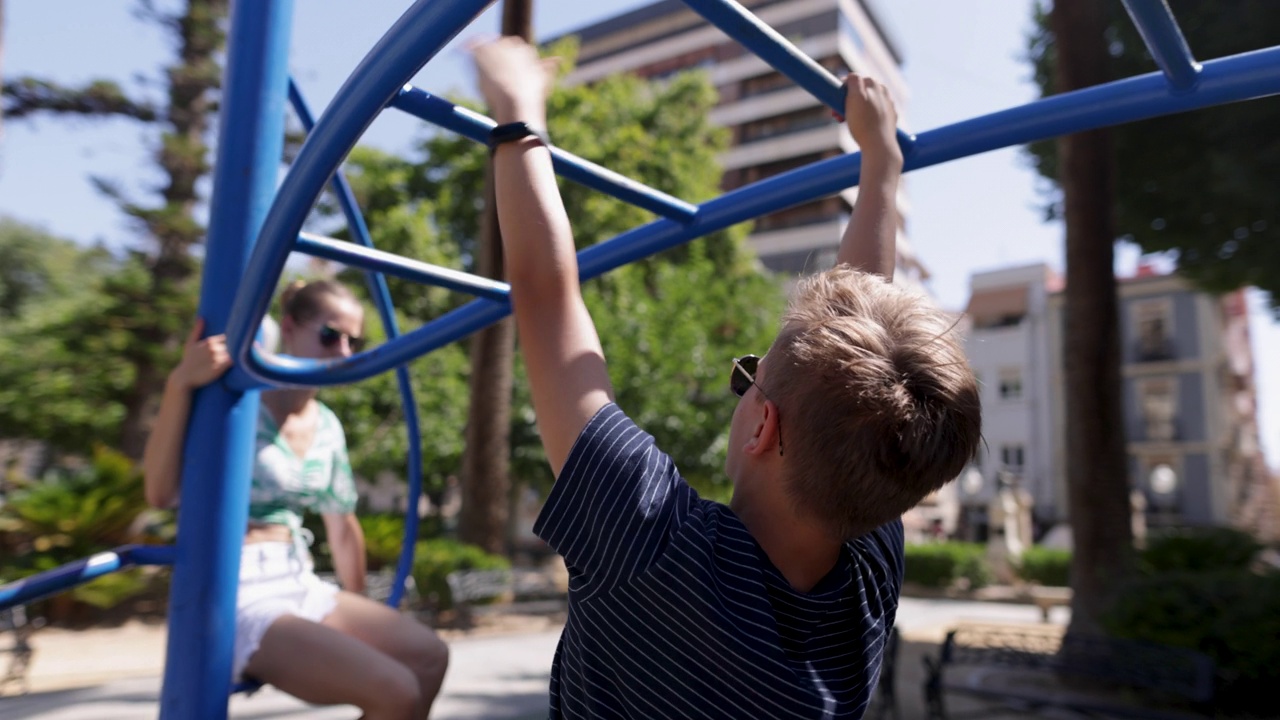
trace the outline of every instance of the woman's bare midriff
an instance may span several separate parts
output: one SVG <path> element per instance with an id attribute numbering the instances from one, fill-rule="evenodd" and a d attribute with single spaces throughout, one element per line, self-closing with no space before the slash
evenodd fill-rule
<path id="1" fill-rule="evenodd" d="M 277 524 L 251 524 L 247 529 L 244 540 L 244 545 L 267 542 L 292 542 L 292 535 L 288 526 Z"/>

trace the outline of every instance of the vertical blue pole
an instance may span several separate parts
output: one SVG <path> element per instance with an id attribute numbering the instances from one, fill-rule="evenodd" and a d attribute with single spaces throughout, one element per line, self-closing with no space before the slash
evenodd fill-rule
<path id="1" fill-rule="evenodd" d="M 170 604 L 168 644 L 160 717 L 166 720 L 226 720 L 234 639 L 234 618 L 241 548 L 247 519 L 248 490 L 258 407 L 258 392 L 237 392 L 218 382 L 197 393 L 187 436 Z M 231 9 L 208 234 L 200 306 L 209 334 L 223 333 L 249 255 L 274 193 L 282 150 L 287 86 L 287 56 L 293 0 L 234 0 Z"/>

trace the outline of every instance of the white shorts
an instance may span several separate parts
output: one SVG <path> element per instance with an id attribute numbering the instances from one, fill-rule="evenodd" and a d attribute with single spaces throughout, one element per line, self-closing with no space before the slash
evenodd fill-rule
<path id="1" fill-rule="evenodd" d="M 250 658 L 257 650 L 269 626 L 282 615 L 292 615 L 318 623 L 333 611 L 337 602 L 338 587 L 317 577 L 309 552 L 299 543 L 277 542 L 263 542 L 244 545 L 242 553 L 236 615 L 236 631 L 232 675 L 236 682 L 241 680 L 243 671 Z"/>

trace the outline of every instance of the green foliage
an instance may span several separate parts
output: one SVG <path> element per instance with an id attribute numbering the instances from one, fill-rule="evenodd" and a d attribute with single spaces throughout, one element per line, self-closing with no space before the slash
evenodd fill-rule
<path id="1" fill-rule="evenodd" d="M 1032 546 L 1025 550 L 1018 562 L 1017 573 L 1022 580 L 1040 585 L 1061 587 L 1070 586 L 1069 575 L 1071 559 L 1071 552 L 1066 550 Z"/>
<path id="2" fill-rule="evenodd" d="M 388 566 L 394 566 L 403 547 L 405 522 L 403 516 L 386 514 L 363 514 L 358 518 L 365 537 L 367 561 L 369 571 L 376 571 Z"/>
<path id="3" fill-rule="evenodd" d="M 476 546 L 461 543 L 450 539 L 441 538 L 419 542 L 415 549 L 415 557 L 412 574 L 421 598 L 437 611 L 448 610 L 454 606 L 446 577 L 453 572 L 463 570 L 501 570 L 510 568 L 510 563 L 506 558 L 488 553 Z"/>
<path id="4" fill-rule="evenodd" d="M 39 480 L 15 478 L 10 481 L 17 486 L 0 510 L 0 546 L 3 550 L 0 574 L 9 579 L 28 576 L 126 543 L 148 539 L 139 536 L 140 516 L 147 512 L 141 476 L 131 461 L 114 451 L 99 447 L 94 453 L 92 462 L 83 468 L 56 471 Z M 76 599 L 100 607 L 108 606 L 144 590 L 148 586 L 147 573 L 131 573 L 118 577 L 108 576 L 76 589 L 72 594 Z"/>
<path id="5" fill-rule="evenodd" d="M 992 580 L 992 574 L 986 558 L 986 546 L 980 543 L 944 542 L 940 543 L 908 544 L 905 549 L 905 572 L 904 581 L 931 588 L 951 588 L 962 581 L 972 590 L 988 585 Z"/>
<path id="6" fill-rule="evenodd" d="M 1280 206 L 1274 200 L 1280 193 L 1280 145 L 1274 142 L 1274 128 L 1280 125 L 1280 98 L 1271 97 L 1119 126 L 1111 130 L 1116 155 L 1116 230 L 1150 252 L 1175 251 L 1180 272 L 1209 291 L 1222 292 L 1250 284 L 1270 292 L 1273 306 L 1280 308 Z M 1211 59 L 1270 46 L 1280 34 L 1280 15 L 1269 0 L 1237 0 L 1230 2 L 1170 0 L 1169 4 L 1197 58 Z M 1107 34 L 1112 56 L 1110 72 L 1115 79 L 1158 71 L 1121 3 L 1105 4 L 1111 16 Z M 1054 41 L 1044 11 L 1038 8 L 1035 27 L 1029 39 L 1029 57 L 1043 96 L 1053 94 Z M 1030 145 L 1029 156 L 1040 174 L 1056 184 L 1059 168 L 1057 143 L 1051 140 Z M 1051 215 L 1060 214 L 1060 198 L 1055 193 L 1048 209 Z"/>
<path id="7" fill-rule="evenodd" d="M 1148 575 L 1176 572 L 1192 572 L 1239 571 L 1247 570 L 1263 546 L 1249 533 L 1226 527 L 1206 527 L 1202 528 L 1189 528 L 1151 535 L 1139 559 L 1140 569 Z"/>
<path id="8" fill-rule="evenodd" d="M 1274 706 L 1270 691 L 1280 680 L 1280 593 L 1280 573 L 1262 575 L 1230 570 L 1217 572 L 1173 572 L 1137 579 L 1124 587 L 1113 607 L 1102 617 L 1105 630 L 1112 635 L 1202 651 L 1216 661 L 1219 672 L 1218 709 L 1233 712 L 1256 712 L 1268 717 Z"/>

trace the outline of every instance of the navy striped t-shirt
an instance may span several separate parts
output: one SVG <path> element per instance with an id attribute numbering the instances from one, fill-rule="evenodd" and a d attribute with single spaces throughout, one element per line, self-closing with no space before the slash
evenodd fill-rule
<path id="1" fill-rule="evenodd" d="M 568 617 L 552 666 L 550 697 L 552 718 L 861 718 L 878 677 L 886 637 L 894 622 L 903 571 L 903 531 L 899 520 L 845 544 L 837 566 L 810 592 L 795 592 L 732 511 L 724 505 L 699 498 L 678 473 L 673 461 L 614 404 L 599 411 L 582 431 L 533 529 L 565 559 L 570 575 Z"/>

